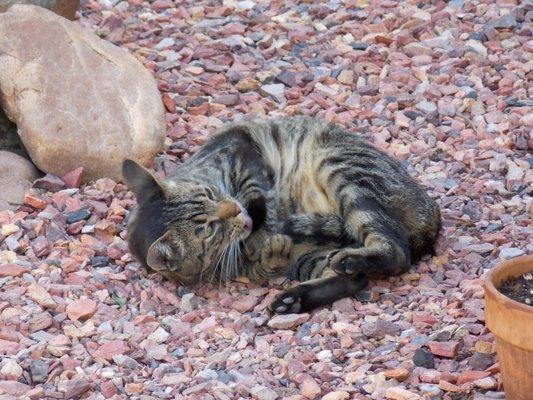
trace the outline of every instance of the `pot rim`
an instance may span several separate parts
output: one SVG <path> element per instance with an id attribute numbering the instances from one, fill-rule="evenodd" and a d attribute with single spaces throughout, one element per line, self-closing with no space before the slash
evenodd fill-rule
<path id="1" fill-rule="evenodd" d="M 503 262 L 490 270 L 485 277 L 485 289 L 487 294 L 495 298 L 495 300 L 501 303 L 506 303 L 506 307 L 519 311 L 531 314 L 533 314 L 533 305 L 528 305 L 514 300 L 500 292 L 495 286 L 493 281 L 494 275 L 501 271 L 505 270 L 515 264 L 529 261 L 531 264 L 531 271 L 533 274 L 533 255 L 526 255 L 518 257 Z"/>

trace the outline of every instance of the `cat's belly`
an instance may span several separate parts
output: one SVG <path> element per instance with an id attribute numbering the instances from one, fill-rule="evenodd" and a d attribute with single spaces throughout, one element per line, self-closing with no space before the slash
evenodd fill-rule
<path id="1" fill-rule="evenodd" d="M 314 244 L 301 243 L 299 244 L 295 244 L 293 248 L 293 251 L 291 261 L 291 265 L 292 265 L 304 254 L 308 253 L 321 247 L 321 246 Z"/>
<path id="2" fill-rule="evenodd" d="M 320 176 L 317 176 L 315 168 L 310 167 L 298 172 L 292 179 L 290 190 L 290 194 L 297 213 L 339 213 L 339 208 L 338 201 L 328 193 L 328 189 L 321 183 Z"/>

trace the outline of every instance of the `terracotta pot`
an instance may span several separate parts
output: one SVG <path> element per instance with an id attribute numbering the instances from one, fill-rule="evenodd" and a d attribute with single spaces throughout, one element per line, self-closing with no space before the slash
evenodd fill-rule
<path id="1" fill-rule="evenodd" d="M 495 336 L 496 346 L 504 388 L 508 400 L 533 400 L 533 307 L 513 300 L 505 296 L 497 290 L 501 283 L 511 277 L 517 277 L 527 272 L 533 272 L 533 255 L 529 255 L 507 261 L 491 270 L 487 275 L 485 281 L 485 312 L 486 324 Z"/>

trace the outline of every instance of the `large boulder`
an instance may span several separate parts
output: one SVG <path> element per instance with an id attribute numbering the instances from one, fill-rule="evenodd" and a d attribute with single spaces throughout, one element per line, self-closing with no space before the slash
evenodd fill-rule
<path id="1" fill-rule="evenodd" d="M 126 158 L 132 158 L 147 166 L 163 145 L 165 136 L 165 112 L 157 85 L 151 74 L 127 51 L 102 40 L 93 34 L 85 31 L 75 24 L 43 8 L 27 5 L 13 5 L 6 13 L 0 13 L 0 99 L 7 116 L 17 124 L 18 132 L 32 160 L 43 171 L 62 176 L 80 166 L 85 168 L 84 179 L 91 180 L 106 177 L 121 180 L 121 163 Z"/>
<path id="2" fill-rule="evenodd" d="M 27 190 L 32 187 L 33 181 L 39 177 L 37 171 L 31 162 L 20 156 L 7 151 L 0 151 L 0 189 L 0 210 L 13 209 L 24 202 L 24 196 Z"/>
<path id="3" fill-rule="evenodd" d="M 79 8 L 80 0 L 0 0 L 0 12 L 5 12 L 11 5 L 16 4 L 27 4 L 34 5 L 49 9 L 55 13 L 71 20 L 75 18 L 76 12 Z"/>

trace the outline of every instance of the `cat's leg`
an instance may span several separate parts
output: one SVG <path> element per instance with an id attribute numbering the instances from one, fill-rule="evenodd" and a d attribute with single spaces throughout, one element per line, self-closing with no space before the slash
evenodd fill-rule
<path id="1" fill-rule="evenodd" d="M 409 267 L 411 259 L 407 237 L 398 220 L 390 217 L 382 207 L 376 201 L 366 197 L 344 196 L 341 209 L 347 210 L 343 216 L 330 213 L 319 213 L 295 214 L 285 221 L 281 229 L 282 233 L 289 235 L 295 243 L 307 242 L 324 245 L 330 243 L 345 247 L 331 258 L 328 266 L 340 274 L 358 278 L 361 273 L 373 278 L 381 278 L 401 273 Z"/>
<path id="2" fill-rule="evenodd" d="M 341 249 L 326 248 L 316 250 L 303 254 L 291 268 L 289 275 L 290 279 L 298 279 L 304 282 L 279 294 L 269 306 L 270 311 L 277 313 L 296 313 L 309 311 L 318 307 L 328 305 L 339 299 L 351 296 L 366 286 L 368 279 L 363 276 L 359 279 L 350 279 L 344 276 L 339 275 L 329 268 L 329 264 L 331 257 L 338 253 Z"/>
<path id="3" fill-rule="evenodd" d="M 247 275 L 252 279 L 258 281 L 275 276 L 283 275 L 290 265 L 293 248 L 293 241 L 289 236 L 281 234 L 270 234 L 265 232 L 261 232 L 245 244 L 244 250 L 247 266 Z"/>
<path id="4" fill-rule="evenodd" d="M 341 216 L 333 213 L 302 213 L 292 215 L 284 221 L 280 228 L 280 232 L 291 237 L 294 243 L 309 243 L 323 245 L 329 243 L 341 245 L 351 240 L 346 234 L 343 221 Z"/>
<path id="5" fill-rule="evenodd" d="M 352 295 L 366 284 L 366 281 L 356 281 L 337 274 L 330 269 L 329 265 L 331 258 L 342 249 L 332 246 L 328 246 L 312 250 L 301 255 L 298 259 L 287 272 L 287 276 L 292 280 L 297 280 L 304 282 L 279 294 L 273 302 L 269 305 L 269 309 L 273 312 L 280 313 L 290 313 L 305 312 L 317 307 L 330 304 L 338 299 Z"/>
<path id="6" fill-rule="evenodd" d="M 337 273 L 358 279 L 361 274 L 377 279 L 399 274 L 407 270 L 411 263 L 411 255 L 407 235 L 398 217 L 394 218 L 374 199 L 364 196 L 344 196 L 341 208 L 345 210 L 344 217 L 345 233 L 361 243 L 362 247 L 345 247 L 331 258 L 330 267 Z"/>

